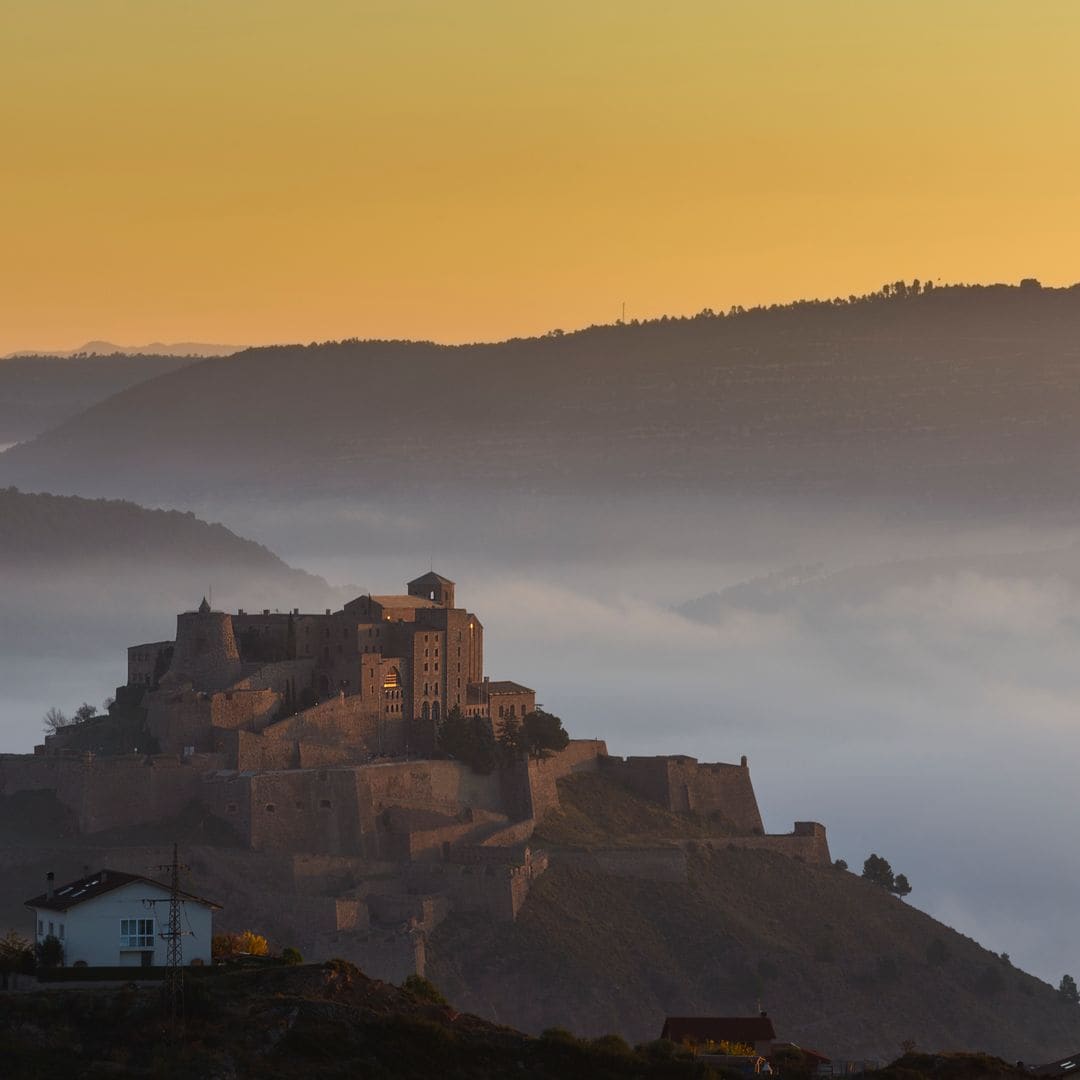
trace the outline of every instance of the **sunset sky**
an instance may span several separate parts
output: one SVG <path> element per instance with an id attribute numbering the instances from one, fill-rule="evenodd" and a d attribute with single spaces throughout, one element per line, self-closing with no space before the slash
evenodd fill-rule
<path id="1" fill-rule="evenodd" d="M 419 0 L 9 0 L 0 6 L 0 350 L 72 346 L 97 337 L 121 343 L 190 340 L 241 344 L 372 335 L 470 341 L 613 321 L 625 300 L 628 318 L 867 290 L 886 280 L 1013 281 L 1030 274 L 1055 285 L 1080 279 L 1080 5 L 1070 2 L 769 0 L 423 2 Z"/>

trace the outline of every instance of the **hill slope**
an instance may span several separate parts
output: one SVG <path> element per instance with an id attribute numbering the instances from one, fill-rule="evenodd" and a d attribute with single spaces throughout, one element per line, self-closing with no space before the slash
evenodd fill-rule
<path id="1" fill-rule="evenodd" d="M 131 503 L 29 493 L 0 488 L 0 587 L 3 593 L 4 617 L 0 622 L 0 683 L 5 687 L 0 707 L 0 735 L 6 750 L 32 747 L 41 715 L 52 705 L 69 712 L 82 700 L 100 701 L 126 678 L 126 646 L 173 637 L 175 612 L 194 609 L 204 594 L 213 591 L 215 606 L 319 610 L 338 606 L 345 596 L 320 578 L 292 568 L 266 548 L 188 513 L 146 509 Z"/>
<path id="2" fill-rule="evenodd" d="M 139 354 L 113 354 L 109 355 L 44 356 L 34 355 L 0 358 L 0 446 L 31 438 L 61 423 L 91 406 L 134 384 L 184 367 L 202 358 L 193 355 Z"/>
<path id="3" fill-rule="evenodd" d="M 780 1036 L 843 1057 L 894 1057 L 907 1039 L 928 1050 L 982 1048 L 1014 1060 L 1051 1060 L 1080 1046 L 1080 1009 L 1065 1002 L 1052 988 L 852 873 L 701 840 L 688 856 L 686 881 L 661 880 L 648 854 L 675 826 L 645 804 L 635 810 L 627 795 L 605 820 L 597 820 L 593 777 L 580 777 L 561 785 L 565 811 L 543 827 L 537 839 L 553 850 L 553 867 L 535 884 L 517 924 L 503 925 L 455 915 L 438 928 L 428 948 L 429 976 L 464 1007 L 532 1031 L 559 1024 L 590 1035 L 613 1029 L 636 1041 L 657 1036 L 665 1015 L 753 1014 L 760 999 L 775 1020 Z M 612 876 L 560 856 L 561 844 L 618 845 L 630 829 L 642 851 L 640 877 Z"/>
<path id="4" fill-rule="evenodd" d="M 250 349 L 220 361 L 192 366 L 127 390 L 0 458 L 5 475 L 34 477 L 39 485 L 137 494 L 148 489 L 206 494 L 255 487 L 274 492 L 366 493 L 476 486 L 556 492 L 683 490 L 728 494 L 870 494 L 936 502 L 942 499 L 1020 503 L 1074 499 L 1073 474 L 1080 452 L 1075 433 L 1080 406 L 1080 288 L 945 287 L 915 296 L 880 296 L 592 329 L 573 334 L 452 348 L 427 343 L 354 341 L 317 346 Z"/>

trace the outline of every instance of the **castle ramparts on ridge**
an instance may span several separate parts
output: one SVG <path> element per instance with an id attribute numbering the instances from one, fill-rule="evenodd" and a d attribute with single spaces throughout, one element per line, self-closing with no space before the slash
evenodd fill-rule
<path id="1" fill-rule="evenodd" d="M 685 874 L 687 842 L 675 839 L 645 851 L 541 852 L 532 845 L 533 830 L 560 802 L 558 782 L 575 773 L 595 772 L 674 813 L 694 815 L 714 827 L 717 844 L 765 848 L 812 862 L 830 862 L 824 826 L 801 821 L 790 834 L 766 836 L 745 757 L 737 764 L 703 764 L 688 756 L 612 758 L 601 740 L 573 740 L 560 752 L 514 761 L 483 775 L 436 752 L 438 729 L 452 709 L 487 724 L 496 736 L 509 718 L 521 719 L 535 709 L 535 691 L 514 682 L 493 682 L 483 675 L 483 628 L 475 614 L 454 606 L 454 583 L 432 572 L 409 582 L 405 596 L 363 596 L 322 615 L 217 613 L 207 604 L 178 616 L 176 638 L 129 648 L 127 685 L 118 689 L 115 715 L 59 731 L 32 755 L 0 755 L 0 796 L 47 790 L 69 812 L 79 833 L 89 838 L 113 829 L 173 821 L 194 805 L 229 828 L 238 848 L 221 859 L 244 860 L 252 873 L 280 873 L 281 860 L 323 860 L 334 874 L 294 873 L 277 905 L 309 930 L 294 938 L 308 955 L 331 954 L 353 958 L 373 974 L 396 979 L 423 967 L 424 936 L 451 910 L 479 910 L 496 919 L 515 919 L 533 881 L 556 858 L 596 860 L 609 871 L 634 876 Z M 128 723 L 112 754 L 92 751 L 110 723 L 115 732 Z"/>

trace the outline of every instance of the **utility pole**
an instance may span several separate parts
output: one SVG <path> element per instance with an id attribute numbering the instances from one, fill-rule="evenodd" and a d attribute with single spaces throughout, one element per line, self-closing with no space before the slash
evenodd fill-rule
<path id="1" fill-rule="evenodd" d="M 174 842 L 172 864 L 157 866 L 158 871 L 168 871 L 170 875 L 170 889 L 168 930 L 160 935 L 167 942 L 166 967 L 162 990 L 163 1010 L 174 1031 L 182 1024 L 184 1007 L 181 914 L 179 879 L 180 869 L 190 869 L 180 864 L 178 858 L 178 845 Z"/>

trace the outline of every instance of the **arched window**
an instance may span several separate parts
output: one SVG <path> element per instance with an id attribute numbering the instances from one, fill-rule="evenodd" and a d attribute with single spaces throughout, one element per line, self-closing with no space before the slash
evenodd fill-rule
<path id="1" fill-rule="evenodd" d="M 429 703 L 425 701 L 422 706 L 421 712 L 421 716 L 422 720 L 426 721 L 430 719 L 430 708 Z"/>
<path id="2" fill-rule="evenodd" d="M 431 720 L 437 724 L 440 720 L 440 705 L 437 700 L 432 703 L 431 710 Z"/>

